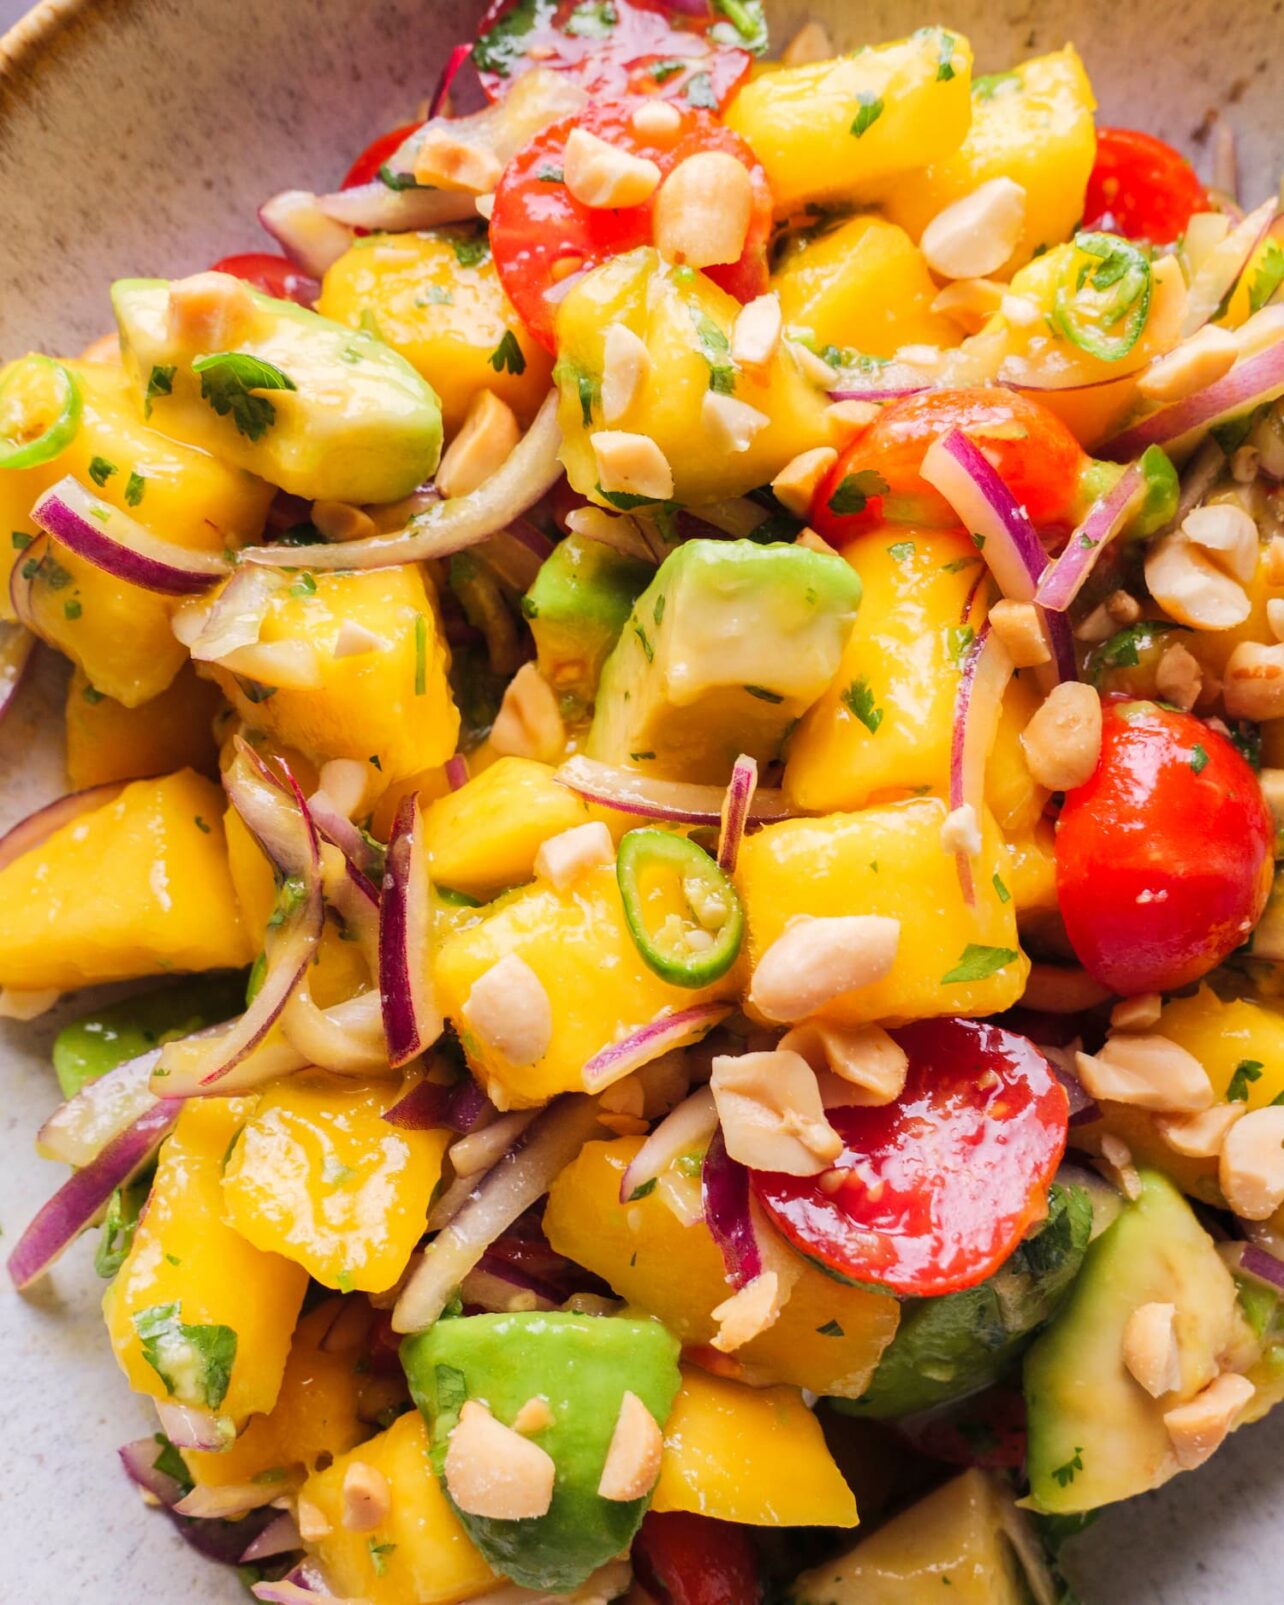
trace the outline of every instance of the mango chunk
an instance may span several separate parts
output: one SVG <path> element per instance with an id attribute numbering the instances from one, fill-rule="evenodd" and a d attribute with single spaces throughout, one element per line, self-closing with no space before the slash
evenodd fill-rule
<path id="1" fill-rule="evenodd" d="M 129 783 L 115 799 L 69 823 L 0 872 L 0 984 L 22 990 L 68 990 L 80 986 L 166 973 L 242 967 L 253 957 L 232 888 L 221 821 L 224 796 L 214 783 L 185 769 L 177 774 Z"/>
<path id="2" fill-rule="evenodd" d="M 212 723 L 223 701 L 217 687 L 199 678 L 191 665 L 183 667 L 167 689 L 140 708 L 127 708 L 97 691 L 78 667 L 69 681 L 66 708 L 67 771 L 73 788 L 81 789 L 113 780 L 137 779 L 187 768 L 213 774 L 218 764 Z"/>

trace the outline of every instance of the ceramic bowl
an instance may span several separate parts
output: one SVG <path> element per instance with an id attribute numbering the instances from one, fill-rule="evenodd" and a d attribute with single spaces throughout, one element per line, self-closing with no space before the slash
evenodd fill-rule
<path id="1" fill-rule="evenodd" d="M 254 221 L 258 202 L 282 187 L 331 185 L 372 135 L 412 115 L 452 43 L 469 35 L 480 5 L 417 0 L 47 0 L 0 42 L 0 359 L 30 348 L 73 352 L 109 326 L 108 285 L 117 275 L 186 273 L 234 250 L 268 248 Z M 24 1300 L 0 1289 L 0 1533 L 0 1599 L 12 1605 L 122 1605 L 126 1600 L 211 1605 L 244 1598 L 235 1579 L 196 1558 L 125 1482 L 114 1449 L 154 1426 L 115 1368 L 96 1312 L 101 1288 L 83 1242 L 38 1293 Z M 1105 121 L 1144 126 L 1186 148 L 1208 171 L 1212 127 L 1225 114 L 1237 132 L 1245 197 L 1255 200 L 1272 190 L 1284 161 L 1275 61 L 1284 28 L 1281 0 L 1165 5 L 1156 0 L 959 0 L 926 10 L 919 0 L 818 0 L 813 6 L 768 3 L 781 41 L 809 14 L 824 19 L 841 45 L 894 36 L 939 20 L 968 32 L 984 71 L 1073 39 L 1087 60 Z M 1076 1549 L 1070 1566 L 1089 1605 L 1266 1605 L 1284 1572 L 1284 1528 L 1273 1503 L 1284 1494 L 1274 1421 L 1240 1434 L 1208 1469 L 1104 1516 Z M 0 1225 L 10 1243 L 60 1174 L 33 1155 L 31 1137 L 58 1097 L 46 1054 L 58 1017 L 0 1032 L 4 1156 L 0 1162 Z M 0 827 L 63 788 L 59 671 L 47 661 L 0 734 Z"/>

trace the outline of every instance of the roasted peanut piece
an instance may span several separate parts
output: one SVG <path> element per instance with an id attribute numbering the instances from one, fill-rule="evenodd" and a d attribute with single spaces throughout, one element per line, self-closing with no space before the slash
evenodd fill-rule
<path id="1" fill-rule="evenodd" d="M 1085 783 L 1095 770 L 1100 754 L 1102 734 L 1102 717 L 1099 696 L 1094 688 L 1081 682 L 1064 682 L 1056 686 L 1030 720 L 1020 738 L 1030 772 L 1038 783 L 1053 791 L 1069 790 Z"/>
<path id="2" fill-rule="evenodd" d="M 443 1468 L 448 1491 L 458 1508 L 468 1514 L 506 1520 L 530 1519 L 546 1514 L 550 1506 L 557 1467 L 546 1451 L 495 1419 L 485 1406 L 471 1399 L 463 1405 L 458 1422 L 450 1436 Z"/>
<path id="3" fill-rule="evenodd" d="M 672 470 L 656 442 L 646 435 L 616 430 L 601 430 L 590 436 L 602 491 L 642 496 L 650 500 L 667 500 L 672 497 L 674 486 Z"/>
<path id="4" fill-rule="evenodd" d="M 350 1462 L 344 1474 L 342 1487 L 343 1503 L 342 1525 L 351 1532 L 370 1532 L 387 1520 L 391 1507 L 391 1492 L 386 1478 L 378 1468 L 359 1460 Z"/>
<path id="5" fill-rule="evenodd" d="M 931 305 L 931 312 L 952 318 L 969 334 L 975 334 L 1000 310 L 1006 289 L 1002 284 L 986 278 L 962 278 L 948 285 L 938 293 Z"/>
<path id="6" fill-rule="evenodd" d="M 545 841 L 537 851 L 534 866 L 537 877 L 550 881 L 559 892 L 565 890 L 586 870 L 597 865 L 613 863 L 615 855 L 614 845 L 608 827 L 602 821 L 593 821 L 568 829 Z"/>
<path id="7" fill-rule="evenodd" d="M 1165 1143 L 1175 1152 L 1189 1158 L 1214 1158 L 1220 1156 L 1229 1128 L 1247 1112 L 1243 1103 L 1220 1103 L 1197 1114 L 1181 1117 L 1156 1115 L 1155 1124 Z"/>
<path id="8" fill-rule="evenodd" d="M 506 689 L 489 738 L 493 749 L 503 755 L 525 757 L 548 763 L 558 762 L 566 743 L 565 729 L 556 696 L 533 663 L 525 663 L 518 671 Z"/>
<path id="9" fill-rule="evenodd" d="M 818 447 L 799 454 L 789 461 L 772 480 L 772 490 L 783 506 L 799 517 L 807 517 L 817 488 L 837 461 L 838 452 L 830 447 Z"/>
<path id="10" fill-rule="evenodd" d="M 1223 696 L 1227 713 L 1233 718 L 1260 722 L 1284 716 L 1284 644 L 1266 646 L 1251 642 L 1241 642 L 1233 651 L 1226 663 Z"/>
<path id="11" fill-rule="evenodd" d="M 789 66 L 816 64 L 830 60 L 835 54 L 835 49 L 827 30 L 823 24 L 810 19 L 802 25 L 790 40 L 782 53 L 782 64 Z"/>
<path id="12" fill-rule="evenodd" d="M 1002 598 L 991 608 L 989 620 L 995 634 L 1010 656 L 1016 669 L 1034 667 L 1050 661 L 1051 652 L 1034 604 Z"/>
<path id="13" fill-rule="evenodd" d="M 746 451 L 756 437 L 770 422 L 768 416 L 744 402 L 711 390 L 706 390 L 702 399 L 701 420 L 705 431 L 720 450 L 733 454 Z"/>
<path id="14" fill-rule="evenodd" d="M 515 1065 L 532 1065 L 548 1051 L 553 1029 L 552 1011 L 548 994 L 538 977 L 521 956 L 510 953 L 490 967 L 473 985 L 461 1012 L 472 1030 L 486 1046 Z"/>
<path id="15" fill-rule="evenodd" d="M 1155 1025 L 1161 1017 L 1163 1005 L 1162 996 L 1158 993 L 1146 993 L 1122 1000 L 1112 1008 L 1110 1019 L 1111 1029 L 1119 1031 L 1144 1031 Z"/>
<path id="16" fill-rule="evenodd" d="M 762 295 L 745 305 L 737 316 L 732 330 L 731 351 L 733 360 L 740 365 L 756 368 L 766 367 L 778 348 L 782 332 L 783 322 L 779 297 L 775 292 Z"/>
<path id="17" fill-rule="evenodd" d="M 1222 553 L 1196 543 L 1183 528 L 1156 541 L 1147 551 L 1144 566 L 1146 582 L 1152 596 L 1177 622 L 1196 629 L 1224 630 L 1244 622 L 1252 608 L 1245 588 L 1217 559 Z"/>
<path id="18" fill-rule="evenodd" d="M 840 447 L 861 434 L 878 415 L 881 409 L 876 403 L 855 398 L 851 398 L 831 403 L 824 411 L 830 437 Z"/>
<path id="19" fill-rule="evenodd" d="M 361 508 L 346 503 L 334 501 L 315 501 L 311 507 L 311 521 L 328 542 L 338 542 L 365 538 L 379 533 L 374 520 Z"/>
<path id="20" fill-rule="evenodd" d="M 1130 1201 L 1136 1201 L 1141 1195 L 1141 1185 L 1140 1176 L 1133 1162 L 1132 1152 L 1124 1142 L 1112 1134 L 1108 1133 L 1101 1138 L 1101 1163 L 1099 1167 Z"/>
<path id="21" fill-rule="evenodd" d="M 1284 1106 L 1271 1105 L 1244 1113 L 1226 1133 L 1219 1158 L 1219 1180 L 1223 1194 L 1232 1211 L 1246 1220 L 1257 1221 L 1267 1220 L 1284 1201 Z"/>
<path id="22" fill-rule="evenodd" d="M 711 1085 L 729 1155 L 754 1169 L 774 1170 L 801 1176 L 819 1174 L 842 1150 L 842 1141 L 826 1120 L 815 1073 L 801 1054 L 779 1050 L 734 1056 L 720 1055 L 713 1059 Z"/>
<path id="23" fill-rule="evenodd" d="M 1123 1336 L 1123 1357 L 1125 1366 L 1133 1377 L 1154 1399 L 1181 1387 L 1180 1355 L 1177 1343 L 1175 1325 L 1176 1308 L 1172 1303 L 1150 1302 L 1137 1307 L 1128 1319 Z"/>
<path id="24" fill-rule="evenodd" d="M 1212 1086 L 1201 1064 L 1185 1049 L 1164 1036 L 1136 1033 L 1112 1034 L 1096 1055 L 1077 1053 L 1076 1066 L 1082 1084 L 1092 1097 L 1165 1113 L 1196 1114 L 1210 1107 L 1214 1099 Z"/>
<path id="25" fill-rule="evenodd" d="M 1166 404 L 1178 401 L 1211 384 L 1228 373 L 1238 359 L 1238 345 L 1232 333 L 1213 324 L 1209 324 L 1152 363 L 1137 381 L 1138 392 L 1151 401 Z"/>
<path id="26" fill-rule="evenodd" d="M 748 170 L 736 157 L 722 151 L 703 151 L 688 157 L 676 165 L 660 185 L 653 210 L 654 240 L 662 257 L 696 268 L 736 262 L 744 250 L 753 204 L 753 190 Z"/>
<path id="27" fill-rule="evenodd" d="M 1130 625 L 1138 621 L 1141 615 L 1140 603 L 1128 592 L 1120 589 L 1113 592 L 1106 600 L 1105 607 L 1110 618 L 1120 626 Z"/>
<path id="28" fill-rule="evenodd" d="M 296 1506 L 296 1523 L 301 1538 L 308 1543 L 318 1542 L 329 1536 L 333 1531 L 333 1527 L 320 1508 L 310 1500 L 300 1497 Z"/>
<path id="29" fill-rule="evenodd" d="M 1031 966 L 1021 1000 L 1024 1007 L 1056 1014 L 1071 1014 L 1095 1007 L 1113 995 L 1082 968 L 1034 962 Z"/>
<path id="30" fill-rule="evenodd" d="M 613 323 L 607 330 L 604 343 L 604 362 L 601 392 L 601 408 L 604 421 L 609 425 L 617 423 L 631 407 L 651 370 L 651 358 L 647 347 L 640 337 L 622 323 Z"/>
<path id="31" fill-rule="evenodd" d="M 959 806 L 948 814 L 941 828 L 941 844 L 944 851 L 975 856 L 981 852 L 982 840 L 979 823 L 974 805 L 968 803 Z"/>
<path id="32" fill-rule="evenodd" d="M 1155 676 L 1156 689 L 1162 699 L 1172 703 L 1184 711 L 1190 711 L 1198 701 L 1203 688 L 1203 675 L 1200 663 L 1181 642 L 1174 642 L 1165 649 L 1156 667 Z"/>
<path id="33" fill-rule="evenodd" d="M 711 1341 L 713 1347 L 723 1353 L 731 1353 L 748 1343 L 772 1326 L 779 1317 L 784 1301 L 779 1276 L 775 1271 L 764 1271 L 752 1281 L 713 1309 L 711 1317 L 719 1322 L 719 1330 Z"/>
<path id="34" fill-rule="evenodd" d="M 630 118 L 631 126 L 639 136 L 657 143 L 669 144 L 682 127 L 682 117 L 677 107 L 667 101 L 650 97 L 633 111 Z"/>
<path id="35" fill-rule="evenodd" d="M 888 974 L 895 960 L 900 934 L 900 920 L 874 914 L 815 918 L 805 915 L 794 920 L 761 956 L 754 971 L 749 992 L 749 1002 L 758 1013 L 768 1020 L 787 1023 L 807 1018 L 844 993 L 876 982 Z"/>
<path id="36" fill-rule="evenodd" d="M 641 1399 L 631 1391 L 626 1391 L 623 1396 L 598 1487 L 599 1497 L 615 1502 L 628 1502 L 642 1498 L 650 1492 L 658 1477 L 664 1445 L 662 1429 Z"/>
<path id="37" fill-rule="evenodd" d="M 511 408 L 491 391 L 482 390 L 475 397 L 462 424 L 442 456 L 435 480 L 437 490 L 445 498 L 463 496 L 479 487 L 502 466 L 521 438 L 520 426 Z"/>
<path id="38" fill-rule="evenodd" d="M 1002 267 L 1016 248 L 1025 221 L 1026 193 L 1022 186 L 1007 177 L 988 180 L 971 193 L 941 210 L 923 230 L 920 245 L 929 267 L 942 277 L 953 279 L 981 279 Z"/>
<path id="39" fill-rule="evenodd" d="M 1180 528 L 1199 548 L 1213 554 L 1221 569 L 1246 586 L 1253 578 L 1259 557 L 1257 526 L 1250 514 L 1234 502 L 1222 501 L 1197 507 L 1187 514 Z"/>
<path id="40" fill-rule="evenodd" d="M 429 124 L 425 130 L 414 156 L 414 178 L 419 184 L 441 189 L 481 195 L 494 190 L 502 175 L 503 167 L 495 152 L 485 145 L 464 140 L 444 123 Z"/>
<path id="41" fill-rule="evenodd" d="M 779 1049 L 799 1053 L 816 1072 L 824 1109 L 843 1106 L 877 1106 L 894 1101 L 904 1089 L 908 1070 L 908 1055 L 883 1028 L 875 1025 L 851 1026 L 815 1021 L 793 1029 L 780 1040 Z"/>
<path id="42" fill-rule="evenodd" d="M 655 162 L 620 149 L 581 127 L 574 127 L 566 142 L 563 164 L 566 187 L 577 201 L 591 209 L 610 209 L 640 206 L 650 199 L 660 185 L 661 171 Z"/>
<path id="43" fill-rule="evenodd" d="M 1207 1461 L 1227 1437 L 1234 1423 L 1256 1391 L 1254 1386 L 1246 1377 L 1230 1372 L 1223 1372 L 1190 1402 L 1166 1411 L 1163 1418 L 1176 1459 L 1182 1470 L 1192 1470 Z"/>
<path id="44" fill-rule="evenodd" d="M 555 1419 L 547 1400 L 540 1396 L 533 1396 L 522 1405 L 513 1420 L 512 1425 L 513 1430 L 524 1435 L 533 1435 L 545 1430 L 553 1424 Z"/>
<path id="45" fill-rule="evenodd" d="M 254 304 L 244 283 L 229 273 L 207 271 L 174 281 L 170 286 L 168 305 L 168 329 L 171 340 L 204 351 L 226 349 L 239 343 L 241 332 L 254 312 Z"/>

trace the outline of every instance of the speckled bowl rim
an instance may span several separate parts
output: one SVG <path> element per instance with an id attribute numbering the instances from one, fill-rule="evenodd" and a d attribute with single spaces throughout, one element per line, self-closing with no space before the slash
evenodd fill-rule
<path id="1" fill-rule="evenodd" d="M 52 57 L 51 47 L 64 29 L 76 20 L 79 14 L 92 8 L 96 0 L 40 0 L 0 37 L 0 88 L 10 92 L 35 80 L 35 70 Z"/>

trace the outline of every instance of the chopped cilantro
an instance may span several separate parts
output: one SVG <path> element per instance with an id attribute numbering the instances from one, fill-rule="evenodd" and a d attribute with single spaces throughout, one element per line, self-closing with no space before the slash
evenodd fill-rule
<path id="1" fill-rule="evenodd" d="M 996 872 L 991 879 L 996 893 L 1001 903 L 1005 904 L 1010 901 L 1011 895 L 1000 875 Z"/>
<path id="2" fill-rule="evenodd" d="M 1249 301 L 1250 313 L 1255 314 L 1270 302 L 1284 281 L 1284 247 L 1276 240 L 1271 240 L 1268 244 L 1249 290 Z"/>
<path id="3" fill-rule="evenodd" d="M 542 163 L 536 170 L 534 176 L 537 181 L 551 183 L 561 183 L 565 181 L 565 173 L 563 167 L 550 163 Z"/>
<path id="4" fill-rule="evenodd" d="M 884 715 L 884 710 L 875 706 L 873 694 L 866 680 L 858 677 L 842 693 L 841 700 L 848 709 L 872 734 L 877 732 Z"/>
<path id="5" fill-rule="evenodd" d="M 179 1302 L 149 1307 L 133 1314 L 133 1324 L 141 1343 L 144 1358 L 162 1380 L 171 1396 L 188 1405 L 216 1410 L 226 1397 L 237 1349 L 237 1332 L 224 1325 L 187 1325 L 182 1322 Z"/>
<path id="6" fill-rule="evenodd" d="M 961 670 L 975 639 L 975 630 L 970 624 L 947 628 L 947 647 L 953 665 Z"/>
<path id="7" fill-rule="evenodd" d="M 499 344 L 491 354 L 488 360 L 493 369 L 498 373 L 506 370 L 513 375 L 522 375 L 526 368 L 526 361 L 514 332 L 510 328 L 505 333 Z"/>
<path id="8" fill-rule="evenodd" d="M 472 61 L 479 72 L 489 72 L 506 78 L 524 57 L 527 49 L 525 37 L 551 8 L 537 0 L 517 0 L 516 4 L 503 12 L 492 26 L 477 39 L 473 46 Z"/>
<path id="9" fill-rule="evenodd" d="M 21 551 L 32 545 L 36 537 L 21 531 L 14 530 L 11 534 L 11 543 L 14 550 Z"/>
<path id="10" fill-rule="evenodd" d="M 426 659 L 427 637 L 427 623 L 424 614 L 417 614 L 415 621 L 415 672 L 414 689 L 416 697 L 425 695 L 427 686 L 427 668 Z"/>
<path id="11" fill-rule="evenodd" d="M 82 696 L 86 703 L 90 705 L 96 705 L 104 700 L 105 694 L 95 688 L 91 685 L 86 685 L 82 692 Z"/>
<path id="12" fill-rule="evenodd" d="M 725 17 L 730 25 L 717 24 L 710 32 L 719 42 L 742 46 L 759 55 L 766 50 L 769 40 L 762 0 L 713 0 L 713 9 Z"/>
<path id="13" fill-rule="evenodd" d="M 895 562 L 901 563 L 913 556 L 915 549 L 915 542 L 906 540 L 894 543 L 888 547 L 888 552 Z"/>
<path id="14" fill-rule="evenodd" d="M 1191 753 L 1190 766 L 1195 774 L 1199 774 L 1207 765 L 1210 759 L 1202 744 L 1196 744 Z"/>
<path id="15" fill-rule="evenodd" d="M 1246 1102 L 1248 1098 L 1248 1091 L 1250 1084 L 1257 1082 L 1260 1078 L 1264 1067 L 1262 1062 L 1249 1059 L 1239 1061 L 1233 1073 L 1228 1086 L 1226 1097 L 1228 1102 Z"/>
<path id="16" fill-rule="evenodd" d="M 751 696 L 768 703 L 775 704 L 781 703 L 784 699 L 782 695 L 760 686 L 754 685 L 745 685 L 743 689 Z"/>
<path id="17" fill-rule="evenodd" d="M 194 816 L 194 822 L 197 827 L 202 833 L 207 835 L 211 833 L 211 827 L 200 815 Z"/>
<path id="18" fill-rule="evenodd" d="M 952 64 L 956 40 L 950 33 L 942 34 L 937 66 L 936 81 L 941 82 L 951 81 L 956 75 L 955 69 Z"/>
<path id="19" fill-rule="evenodd" d="M 884 103 L 881 97 L 869 91 L 863 91 L 858 95 L 859 109 L 850 127 L 850 133 L 858 139 L 877 121 L 884 111 Z"/>
<path id="20" fill-rule="evenodd" d="M 659 1178 L 653 1177 L 638 1186 L 630 1195 L 629 1202 L 635 1202 L 650 1196 L 656 1189 Z"/>
<path id="21" fill-rule="evenodd" d="M 298 573 L 296 578 L 289 588 L 290 595 L 298 598 L 317 594 L 317 586 L 314 576 L 306 570 Z"/>
<path id="22" fill-rule="evenodd" d="M 145 493 L 146 483 L 145 477 L 132 470 L 128 477 L 124 494 L 125 502 L 131 507 L 135 507 L 140 504 Z"/>
<path id="23" fill-rule="evenodd" d="M 736 369 L 731 357 L 730 341 L 719 325 L 699 307 L 693 305 L 689 310 L 696 332 L 701 353 L 710 369 L 709 388 L 719 394 L 730 395 L 735 391 Z"/>
<path id="24" fill-rule="evenodd" d="M 958 963 L 942 977 L 942 984 L 958 984 L 986 979 L 1017 959 L 1019 955 L 1016 950 L 1000 947 L 969 943 L 965 947 Z"/>
<path id="25" fill-rule="evenodd" d="M 645 656 L 648 663 L 652 662 L 654 658 L 654 648 L 643 627 L 639 622 L 634 621 L 633 629 L 642 647 Z"/>
<path id="26" fill-rule="evenodd" d="M 294 391 L 298 388 L 292 379 L 276 366 L 245 352 L 220 352 L 197 358 L 192 364 L 192 371 L 200 376 L 202 397 L 219 416 L 231 416 L 238 432 L 253 442 L 261 439 L 275 421 L 276 411 L 272 402 L 258 392 L 265 390 Z"/>
<path id="27" fill-rule="evenodd" d="M 941 566 L 941 571 L 952 574 L 964 571 L 975 566 L 981 559 L 974 557 L 963 557 L 951 561 Z"/>
<path id="28" fill-rule="evenodd" d="M 600 39 L 607 37 L 618 22 L 618 14 L 611 0 L 582 0 L 573 9 L 563 25 L 566 32 L 573 36 Z"/>
<path id="29" fill-rule="evenodd" d="M 683 89 L 684 97 L 690 105 L 698 109 L 717 110 L 718 101 L 710 73 L 706 71 L 693 74 Z"/>
<path id="30" fill-rule="evenodd" d="M 973 98 L 980 101 L 990 101 L 1001 92 L 1005 94 L 1021 84 L 1019 76 L 1014 70 L 976 76 L 972 81 L 971 90 Z"/>
<path id="31" fill-rule="evenodd" d="M 101 488 L 106 484 L 107 479 L 119 471 L 116 465 L 101 456 L 94 456 L 91 460 L 88 471 L 92 481 Z"/>
<path id="32" fill-rule="evenodd" d="M 864 512 L 871 498 L 887 494 L 890 488 L 888 484 L 876 470 L 863 470 L 844 477 L 828 499 L 829 510 L 837 515 L 855 515 Z"/>
<path id="33" fill-rule="evenodd" d="M 1065 1488 L 1073 1481 L 1077 1472 L 1083 1470 L 1082 1456 L 1082 1446 L 1076 1446 L 1072 1459 L 1061 1466 L 1053 1469 L 1052 1475 L 1060 1487 Z"/>
<path id="34" fill-rule="evenodd" d="M 489 255 L 489 241 L 485 234 L 476 236 L 452 236 L 451 243 L 458 265 L 465 268 L 476 267 L 485 261 Z M 474 60 L 477 53 L 474 49 Z"/>
<path id="35" fill-rule="evenodd" d="M 656 755 L 655 751 L 636 751 L 629 754 L 630 761 L 635 762 L 641 762 L 655 759 Z"/>
<path id="36" fill-rule="evenodd" d="M 416 305 L 453 305 L 453 296 L 450 290 L 441 285 L 430 285 L 426 290 L 421 301 L 417 301 Z"/>
<path id="37" fill-rule="evenodd" d="M 173 382 L 176 371 L 176 365 L 155 365 L 151 368 L 145 391 L 144 418 L 150 418 L 155 397 L 168 395 L 172 394 Z"/>
<path id="38" fill-rule="evenodd" d="M 82 615 L 82 604 L 77 598 L 71 598 L 64 604 L 64 615 L 67 620 L 72 621 L 78 620 Z"/>
<path id="39" fill-rule="evenodd" d="M 373 1569 L 377 1577 L 383 1577 L 387 1569 L 387 1557 L 396 1550 L 397 1544 L 390 1542 L 379 1543 L 372 1537 L 368 1542 L 368 1547 Z"/>

